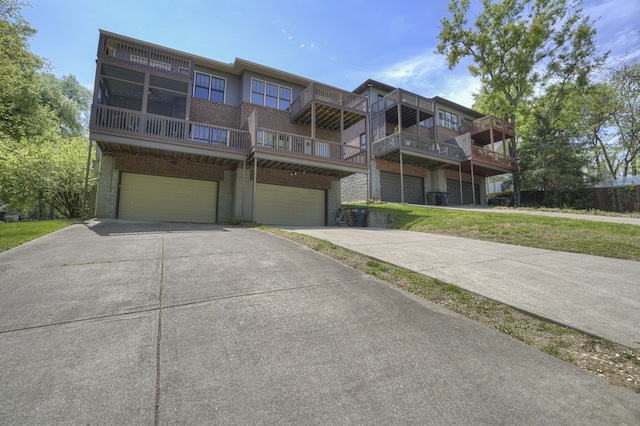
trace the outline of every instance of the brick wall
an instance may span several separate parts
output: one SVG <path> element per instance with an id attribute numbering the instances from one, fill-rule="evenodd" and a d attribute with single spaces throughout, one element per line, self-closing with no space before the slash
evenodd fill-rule
<path id="1" fill-rule="evenodd" d="M 232 128 L 239 128 L 239 122 L 240 112 L 239 108 L 232 106 L 204 100 L 195 98 L 192 97 L 190 109 L 190 121 L 200 123 L 215 125 Z"/>
<path id="2" fill-rule="evenodd" d="M 395 173 L 400 173 L 400 164 L 396 162 L 393 162 L 382 159 L 376 159 L 376 165 L 379 171 Z M 427 177 L 429 170 L 425 168 L 413 165 L 405 164 L 403 166 L 403 174 L 412 176 L 421 177 Z"/>
<path id="3" fill-rule="evenodd" d="M 196 163 L 183 160 L 178 160 L 176 164 L 172 164 L 171 159 L 123 154 L 116 154 L 115 159 L 114 168 L 121 171 L 171 177 L 201 179 L 201 180 L 220 181 L 224 179 L 224 171 L 236 168 L 235 167 Z"/>
<path id="4" fill-rule="evenodd" d="M 304 174 L 299 172 L 295 175 L 291 175 L 291 172 L 282 170 L 262 168 L 259 167 L 257 171 L 257 183 L 262 183 L 282 185 L 305 188 L 327 190 L 332 188 L 332 182 L 337 181 L 339 182 L 339 179 L 334 177 L 307 173 Z M 254 180 L 253 173 L 254 171 L 252 167 L 251 172 L 251 179 Z"/>
<path id="5" fill-rule="evenodd" d="M 439 141 L 443 141 L 443 142 L 456 137 L 460 135 L 460 133 L 454 130 L 445 127 L 439 126 L 437 128 L 437 140 Z"/>

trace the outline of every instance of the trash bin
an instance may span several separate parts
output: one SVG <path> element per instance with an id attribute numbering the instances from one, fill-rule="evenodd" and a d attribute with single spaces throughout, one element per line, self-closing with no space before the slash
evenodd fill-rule
<path id="1" fill-rule="evenodd" d="M 436 198 L 436 205 L 443 206 L 447 206 L 448 204 L 448 192 L 438 192 Z"/>
<path id="2" fill-rule="evenodd" d="M 356 208 L 353 212 L 353 226 L 356 227 L 366 227 L 366 217 L 368 213 L 368 208 Z"/>

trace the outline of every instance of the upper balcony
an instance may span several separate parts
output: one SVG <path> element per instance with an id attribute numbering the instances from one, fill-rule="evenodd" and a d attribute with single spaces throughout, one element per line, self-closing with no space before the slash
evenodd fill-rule
<path id="1" fill-rule="evenodd" d="M 413 162 L 421 164 L 427 167 L 433 167 L 441 165 L 444 163 L 453 164 L 458 164 L 468 159 L 463 149 L 454 143 L 437 141 L 426 137 L 419 136 L 405 132 L 399 132 L 390 135 L 380 140 L 373 143 L 372 148 L 373 154 L 375 158 L 384 158 L 394 161 L 399 160 L 399 153 L 415 158 Z"/>
<path id="2" fill-rule="evenodd" d="M 346 129 L 366 118 L 368 106 L 366 97 L 314 82 L 309 85 L 291 105 L 291 120 L 298 123 L 309 125 L 315 120 L 315 127 L 333 130 Z M 316 106 L 314 112 L 312 105 Z"/>
<path id="3" fill-rule="evenodd" d="M 470 133 L 472 139 L 481 145 L 488 145 L 498 141 L 515 138 L 515 130 L 513 124 L 501 119 L 489 115 L 464 124 L 461 128 L 461 133 Z"/>
<path id="4" fill-rule="evenodd" d="M 146 43 L 139 43 L 133 40 L 107 32 L 101 31 L 97 55 L 99 60 L 122 64 L 128 67 L 150 67 L 160 74 L 165 74 L 170 75 L 174 78 L 189 80 L 193 66 L 193 62 L 192 58 L 162 48 L 158 46 L 150 45 Z"/>
<path id="5" fill-rule="evenodd" d="M 408 92 L 402 89 L 396 89 L 385 96 L 384 98 L 373 104 L 371 109 L 373 115 L 387 110 L 399 104 L 406 107 L 409 107 L 415 110 L 415 108 L 433 115 L 435 111 L 435 104 L 433 100 Z"/>

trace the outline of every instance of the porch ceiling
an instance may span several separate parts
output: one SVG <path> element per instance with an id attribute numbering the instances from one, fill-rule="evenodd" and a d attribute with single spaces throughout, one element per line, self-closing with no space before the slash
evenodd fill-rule
<path id="1" fill-rule="evenodd" d="M 337 131 L 341 129 L 340 112 L 342 109 L 316 102 L 316 127 Z M 348 128 L 364 119 L 365 115 L 353 111 L 343 110 L 344 124 L 344 129 Z M 293 121 L 301 124 L 310 125 L 312 116 L 312 102 L 302 110 L 298 116 L 293 118 Z"/>
<path id="2" fill-rule="evenodd" d="M 473 170 L 475 175 L 478 175 L 483 177 L 487 177 L 499 175 L 507 173 L 513 173 L 514 171 L 506 168 L 502 168 L 495 166 L 482 164 L 474 161 L 473 164 Z M 461 168 L 463 173 L 471 173 L 471 161 L 466 161 L 461 164 Z M 447 167 L 453 170 L 454 169 L 458 171 L 457 167 Z"/>
<path id="3" fill-rule="evenodd" d="M 215 165 L 226 166 L 237 166 L 243 163 L 234 159 L 224 158 L 193 153 L 167 150 L 138 146 L 108 142 L 98 141 L 98 145 L 103 153 L 109 153 L 118 154 L 122 153 L 134 155 L 180 161 L 186 161 L 195 163 Z"/>
<path id="4" fill-rule="evenodd" d="M 322 167 L 305 164 L 298 164 L 289 162 L 273 160 L 273 159 L 258 158 L 257 163 L 258 167 L 263 168 L 267 168 L 286 171 L 291 173 L 300 174 L 311 174 L 335 177 L 340 178 L 346 177 L 355 173 L 342 170 L 330 169 Z M 252 167 L 252 163 L 247 162 L 247 168 Z"/>
<path id="5" fill-rule="evenodd" d="M 402 160 L 404 165 L 412 165 L 429 169 L 434 169 L 450 163 L 445 162 L 438 158 L 430 157 L 426 155 L 421 155 L 418 153 L 409 153 L 405 151 L 402 151 Z M 400 163 L 400 150 L 397 149 L 378 157 L 391 162 Z M 454 167 L 457 171 L 457 163 Z"/>
<path id="6" fill-rule="evenodd" d="M 423 120 L 433 116 L 433 114 L 428 113 L 424 111 L 419 111 L 414 107 L 408 106 L 404 104 L 400 105 L 401 111 L 400 111 L 402 126 L 405 129 L 415 125 Z M 397 108 L 392 108 L 385 111 L 385 121 L 392 124 L 397 125 L 399 124 Z"/>

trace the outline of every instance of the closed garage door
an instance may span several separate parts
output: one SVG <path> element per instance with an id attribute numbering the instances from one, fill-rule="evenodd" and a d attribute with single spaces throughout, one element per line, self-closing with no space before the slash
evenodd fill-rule
<path id="1" fill-rule="evenodd" d="M 310 189 L 258 183 L 256 189 L 256 204 L 255 219 L 257 223 L 277 225 L 290 225 L 325 226 L 325 190 Z"/>
<path id="2" fill-rule="evenodd" d="M 216 208 L 217 182 L 126 173 L 122 173 L 118 217 L 121 219 L 159 221 L 182 222 L 214 223 L 216 218 Z"/>
<path id="3" fill-rule="evenodd" d="M 460 182 L 455 180 L 447 179 L 447 190 L 449 194 L 448 199 L 448 205 L 461 205 L 460 190 Z M 473 204 L 473 199 L 472 184 L 464 181 L 462 186 L 463 192 L 463 201 L 465 205 Z M 479 204 L 480 203 L 479 190 L 479 185 L 477 184 L 475 185 L 476 193 L 476 203 Z"/>
<path id="4" fill-rule="evenodd" d="M 401 187 L 400 174 L 382 172 L 380 173 L 381 185 L 381 199 L 384 201 L 393 202 L 402 203 L 401 192 Z M 404 185 L 404 202 L 411 204 L 424 204 L 424 189 L 423 185 L 424 179 L 419 177 L 404 175 L 403 179 Z"/>

